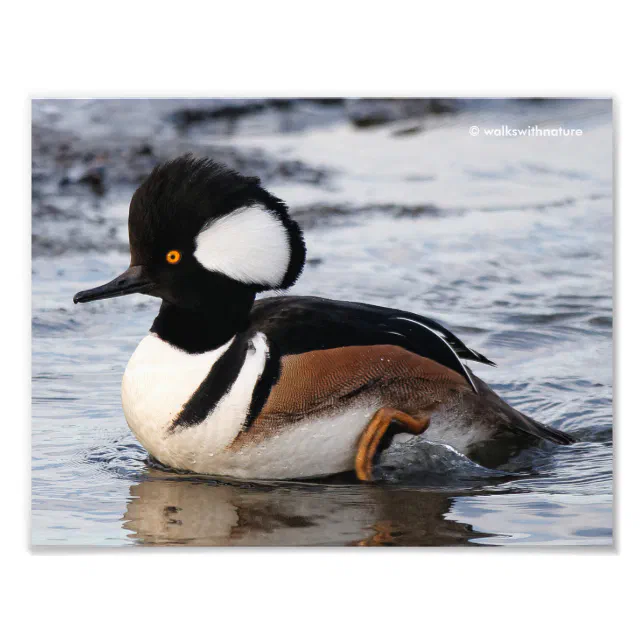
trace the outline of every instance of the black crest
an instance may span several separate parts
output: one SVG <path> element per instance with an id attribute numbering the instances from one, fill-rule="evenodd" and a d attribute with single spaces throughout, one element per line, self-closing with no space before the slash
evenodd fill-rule
<path id="1" fill-rule="evenodd" d="M 151 265 L 162 262 L 168 250 L 177 247 L 194 253 L 194 240 L 207 223 L 241 208 L 259 205 L 274 213 L 282 221 L 289 236 L 291 251 L 290 263 L 280 288 L 288 288 L 296 281 L 302 270 L 305 259 L 305 246 L 300 227 L 290 218 L 285 204 L 261 187 L 259 178 L 246 177 L 227 167 L 206 158 L 196 158 L 191 155 L 186 155 L 157 166 L 134 193 L 130 206 L 128 227 L 133 265 Z"/>

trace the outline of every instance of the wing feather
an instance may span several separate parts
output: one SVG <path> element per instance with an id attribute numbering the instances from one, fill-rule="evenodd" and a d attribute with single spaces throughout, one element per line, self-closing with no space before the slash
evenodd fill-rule
<path id="1" fill-rule="evenodd" d="M 401 347 L 433 360 L 453 370 L 463 376 L 477 393 L 477 387 L 469 369 L 464 365 L 463 360 L 471 360 L 490 365 L 495 364 L 481 354 L 468 348 L 459 338 L 435 320 L 404 311 L 360 303 L 329 300 L 323 298 L 290 296 L 266 298 L 256 302 L 251 315 L 251 326 L 255 329 L 264 332 L 278 348 L 281 355 L 297 354 L 316 350 L 352 346 L 378 345 L 386 343 Z"/>

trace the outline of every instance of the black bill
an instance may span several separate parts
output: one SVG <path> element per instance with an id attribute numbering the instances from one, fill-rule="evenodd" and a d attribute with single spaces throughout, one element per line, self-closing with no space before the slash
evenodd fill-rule
<path id="1" fill-rule="evenodd" d="M 91 289 L 79 292 L 73 298 L 74 303 L 82 303 L 111 298 L 134 293 L 148 293 L 155 285 L 146 274 L 143 266 L 132 266 L 123 273 L 113 280 L 101 286 Z"/>

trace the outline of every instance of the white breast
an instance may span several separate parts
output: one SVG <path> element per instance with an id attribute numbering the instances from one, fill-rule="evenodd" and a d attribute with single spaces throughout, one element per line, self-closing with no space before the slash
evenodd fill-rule
<path id="1" fill-rule="evenodd" d="M 268 350 L 265 336 L 259 332 L 250 342 L 245 361 L 232 387 L 202 423 L 170 433 L 168 431 L 177 415 L 209 373 L 213 365 L 229 348 L 234 339 L 212 351 L 201 354 L 189 354 L 163 341 L 152 333 L 142 341 L 128 363 L 122 382 L 122 403 L 128 425 L 145 448 L 161 462 L 176 468 L 202 471 L 203 461 L 210 461 L 225 450 L 241 430 L 247 414 L 255 385 L 264 368 Z"/>

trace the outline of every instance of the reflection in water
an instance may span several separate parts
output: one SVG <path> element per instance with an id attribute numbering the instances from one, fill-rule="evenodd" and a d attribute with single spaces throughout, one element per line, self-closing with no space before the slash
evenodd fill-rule
<path id="1" fill-rule="evenodd" d="M 238 485 L 191 477 L 166 479 L 150 470 L 148 479 L 132 486 L 123 525 L 131 538 L 144 545 L 242 546 L 349 545 L 464 545 L 473 537 L 485 537 L 484 533 L 475 532 L 469 525 L 445 519 L 453 499 L 441 492 L 360 485 L 280 484 Z"/>

